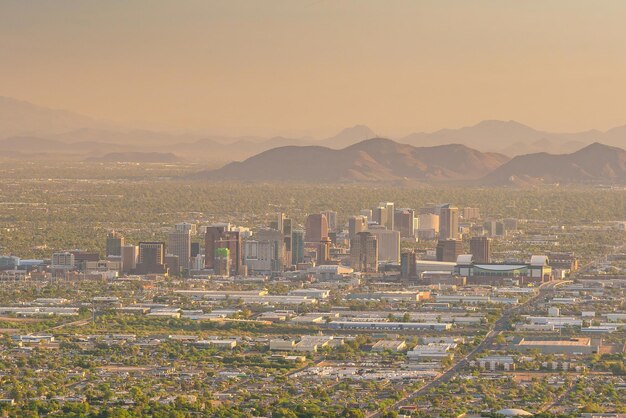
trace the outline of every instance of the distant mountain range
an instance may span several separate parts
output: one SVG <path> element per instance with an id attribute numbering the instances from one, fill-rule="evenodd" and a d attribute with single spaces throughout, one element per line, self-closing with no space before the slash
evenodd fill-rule
<path id="1" fill-rule="evenodd" d="M 598 143 L 594 143 L 572 153 L 556 155 L 545 153 L 536 153 L 516 157 L 491 172 L 481 180 L 483 184 L 500 185 L 516 185 L 520 186 L 537 184 L 572 183 L 582 184 L 591 183 L 602 183 L 606 184 L 619 183 L 626 183 L 626 150 L 616 147 L 612 147 Z"/>
<path id="2" fill-rule="evenodd" d="M 193 177 L 198 179 L 252 181 L 352 182 L 395 182 L 406 181 L 422 183 L 453 182 L 477 185 L 501 185 L 522 186 L 561 183 L 626 183 L 626 150 L 596 143 L 570 154 L 555 155 L 546 153 L 529 154 L 511 159 L 501 154 L 481 152 L 463 145 L 453 144 L 428 147 L 415 147 L 386 139 L 377 138 L 363 141 L 339 150 L 316 146 L 286 146 L 263 152 L 242 162 L 233 162 L 219 169 L 202 171 Z"/>
<path id="3" fill-rule="evenodd" d="M 508 161 L 510 159 L 502 154 L 485 153 L 460 145 L 455 144 L 430 147 L 415 147 L 386 139 L 377 138 L 366 140 L 339 150 L 318 146 L 285 146 L 266 151 L 241 162 L 233 162 L 217 170 L 205 171 L 199 174 L 199 178 L 226 180 L 269 181 L 284 180 L 311 182 L 322 181 L 396 181 L 400 180 L 433 181 L 468 180 L 481 178 Z"/>
<path id="4" fill-rule="evenodd" d="M 358 125 L 344 129 L 332 137 L 320 139 L 305 137 L 276 137 L 268 138 L 257 136 L 230 137 L 221 135 L 203 135 L 196 133 L 185 133 L 179 134 L 146 130 L 130 129 L 66 111 L 47 108 L 0 96 L 0 158 L 74 160 L 85 160 L 102 157 L 108 154 L 121 155 L 128 153 L 170 153 L 187 161 L 198 162 L 212 166 L 220 166 L 235 161 L 240 161 L 275 148 L 289 146 L 317 146 L 340 150 L 379 135 L 365 125 Z M 461 144 L 484 153 L 497 153 L 511 157 L 542 152 L 553 154 L 569 154 L 595 142 L 618 146 L 626 145 L 626 126 L 618 127 L 604 132 L 596 130 L 574 133 L 554 133 L 537 130 L 514 121 L 487 120 L 469 127 L 417 133 L 393 139 L 399 143 L 420 148 L 453 144 Z"/>

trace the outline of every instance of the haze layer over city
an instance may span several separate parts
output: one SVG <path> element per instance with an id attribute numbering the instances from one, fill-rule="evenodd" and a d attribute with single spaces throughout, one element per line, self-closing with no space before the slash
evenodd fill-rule
<path id="1" fill-rule="evenodd" d="M 626 416 L 626 27 L 626 3 L 619 1 L 497 1 L 251 0 L 5 1 L 0 4 L 0 414 L 13 417 L 498 417 L 521 416 L 582 418 Z"/>

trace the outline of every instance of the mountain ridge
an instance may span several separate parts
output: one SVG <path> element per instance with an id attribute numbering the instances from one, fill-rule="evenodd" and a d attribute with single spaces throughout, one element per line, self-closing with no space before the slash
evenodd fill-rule
<path id="1" fill-rule="evenodd" d="M 459 144 L 452 144 L 433 147 L 415 147 L 383 138 L 375 138 L 365 140 L 342 149 L 337 150 L 317 145 L 307 146 L 285 146 L 262 152 L 241 162 L 233 162 L 219 169 L 200 172 L 193 177 L 212 179 L 258 181 L 286 180 L 310 182 L 321 181 L 337 181 L 341 182 L 360 181 L 395 181 L 407 179 L 421 181 L 444 181 L 477 179 L 509 160 L 506 156 L 490 153 L 486 154 Z"/>
<path id="2" fill-rule="evenodd" d="M 517 156 L 497 168 L 482 179 L 483 184 L 496 185 L 516 185 L 551 184 L 620 183 L 626 183 L 626 150 L 595 142 L 570 154 L 552 154 L 544 152 Z"/>
<path id="3" fill-rule="evenodd" d="M 346 128 L 327 138 L 293 137 L 231 136 L 194 133 L 175 133 L 121 126 L 103 122 L 72 112 L 35 105 L 28 102 L 0 96 L 0 141 L 12 139 L 5 149 L 6 153 L 16 153 L 27 159 L 29 154 L 40 155 L 41 147 L 17 143 L 15 138 L 37 137 L 42 140 L 38 143 L 49 151 L 49 156 L 70 154 L 85 158 L 102 155 L 108 145 L 115 152 L 171 152 L 189 161 L 210 162 L 215 165 L 242 160 L 266 150 L 285 145 L 320 145 L 335 149 L 341 149 L 363 140 L 378 137 L 374 130 L 362 123 Z M 430 132 L 417 132 L 392 138 L 397 142 L 420 147 L 460 143 L 483 152 L 494 152 L 511 157 L 545 151 L 551 153 L 570 153 L 596 141 L 615 146 L 623 146 L 626 142 L 626 125 L 612 128 L 605 131 L 595 130 L 567 133 L 556 133 L 539 130 L 514 120 L 487 119 L 472 125 L 453 129 L 446 128 Z M 81 143 L 80 148 L 65 145 Z M 64 145 L 53 141 L 61 141 Z M 92 144 L 91 148 L 85 144 Z M 48 145 L 45 140 L 51 141 Z"/>

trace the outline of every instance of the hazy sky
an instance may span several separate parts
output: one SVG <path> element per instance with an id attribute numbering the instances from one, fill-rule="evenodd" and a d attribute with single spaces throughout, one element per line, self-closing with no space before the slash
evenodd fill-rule
<path id="1" fill-rule="evenodd" d="M 200 129 L 240 134 L 308 133 L 320 135 L 359 123 L 368 124 L 380 134 L 389 135 L 473 124 L 483 119 L 514 119 L 541 129 L 564 131 L 611 127 L 626 124 L 626 0 L 536 0 L 451 1 L 389 0 L 220 0 L 0 0 L 0 94 L 55 108 L 63 108 L 100 118 L 162 129 Z"/>

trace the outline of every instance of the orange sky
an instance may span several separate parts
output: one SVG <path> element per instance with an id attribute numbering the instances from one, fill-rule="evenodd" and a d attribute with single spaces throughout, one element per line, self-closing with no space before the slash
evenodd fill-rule
<path id="1" fill-rule="evenodd" d="M 0 95 L 73 111 L 108 120 L 152 128 L 202 130 L 234 134 L 303 134 L 324 135 L 358 123 L 367 124 L 383 136 L 473 124 L 484 119 L 514 119 L 540 129 L 563 131 L 609 128 L 626 122 L 626 1 L 534 0 L 453 1 L 387 0 L 248 0 L 130 0 L 82 1 L 68 0 L 0 0 Z"/>

